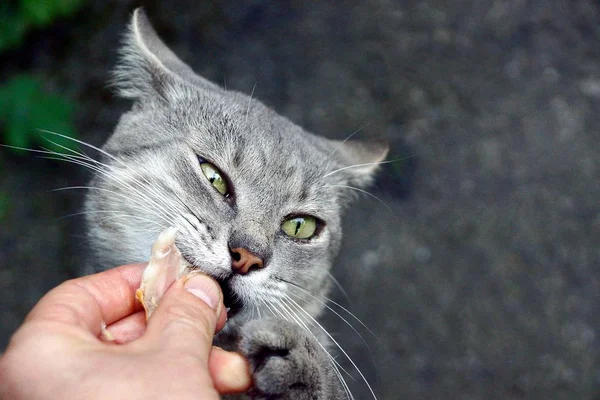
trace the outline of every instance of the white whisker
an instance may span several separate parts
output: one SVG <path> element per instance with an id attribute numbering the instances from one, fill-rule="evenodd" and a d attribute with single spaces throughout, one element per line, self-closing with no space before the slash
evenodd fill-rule
<path id="1" fill-rule="evenodd" d="M 384 161 L 366 163 L 356 164 L 351 165 L 342 167 L 328 173 L 322 176 L 321 179 L 327 178 L 327 177 L 344 170 L 366 166 L 371 166 L 387 164 L 406 160 L 407 159 L 414 157 L 415 156 L 409 156 L 396 159 Z"/>
<path id="2" fill-rule="evenodd" d="M 246 123 L 249 115 L 249 111 L 252 99 L 257 83 L 256 81 L 255 83 L 252 90 L 248 100 L 246 112 L 245 119 L 245 121 Z"/>
<path id="3" fill-rule="evenodd" d="M 94 214 L 102 214 L 104 213 L 111 214 L 111 216 L 117 216 L 126 217 L 134 219 L 142 220 L 149 223 L 157 225 L 162 229 L 166 229 L 168 226 L 163 225 L 153 220 L 139 216 L 122 212 L 118 210 L 95 210 L 91 211 L 86 211 L 68 214 L 63 216 L 59 217 L 61 219 L 83 215 Z M 105 219 L 100 222 L 100 224 L 107 221 L 107 219 Z"/>
<path id="4" fill-rule="evenodd" d="M 272 315 L 276 317 L 278 316 L 285 320 L 289 320 L 287 318 L 268 301 L 260 300 L 261 304 L 265 306 L 265 307 Z"/>
<path id="5" fill-rule="evenodd" d="M 145 206 L 146 205 L 135 200 L 135 198 L 130 196 L 125 196 L 124 194 L 107 189 L 91 186 L 69 186 L 71 187 L 66 187 L 54 189 L 52 191 L 77 190 L 77 189 L 90 190 L 94 190 L 98 191 L 107 192 L 113 195 L 120 197 L 137 205 L 142 209 L 146 211 L 150 214 L 154 215 L 162 220 L 167 223 L 167 227 L 172 225 L 172 221 L 169 220 L 158 214 L 155 214 L 153 210 Z"/>
<path id="6" fill-rule="evenodd" d="M 336 184 L 328 184 L 324 186 L 327 187 L 341 187 L 349 189 L 354 190 L 363 194 L 365 194 L 373 198 L 385 206 L 387 210 L 391 212 L 391 213 L 394 217 L 396 219 L 397 223 L 401 222 L 396 214 L 393 210 L 387 203 L 377 196 L 367 191 L 350 185 Z"/>
<path id="7" fill-rule="evenodd" d="M 124 213 L 115 214 L 103 219 L 98 222 L 99 226 L 109 221 L 115 222 L 113 221 L 122 217 L 126 217 L 130 219 L 134 219 L 143 221 L 148 222 L 152 224 L 158 225 L 161 230 L 168 228 L 156 222 L 142 217 Z M 132 224 L 126 224 L 127 221 L 119 225 L 125 226 L 131 231 L 136 229 L 130 226 Z"/>
<path id="8" fill-rule="evenodd" d="M 329 278 L 333 281 L 336 286 L 340 291 L 345 298 L 351 303 L 352 303 L 352 301 L 345 289 L 344 289 L 340 283 L 329 270 L 326 270 L 326 272 Z"/>
<path id="9" fill-rule="evenodd" d="M 341 148 L 342 148 L 344 144 L 354 136 L 360 132 L 365 128 L 370 125 L 370 121 L 361 126 L 356 130 L 345 138 L 329 155 L 329 159 L 331 159 L 336 152 Z"/>
<path id="10" fill-rule="evenodd" d="M 325 303 L 315 297 L 311 295 L 314 298 L 321 304 L 336 315 L 358 335 L 361 340 L 370 351 L 370 347 L 358 330 L 347 320 L 337 312 Z M 294 296 L 299 300 L 305 300 L 305 299 L 294 293 L 290 291 L 289 293 Z"/>
<path id="11" fill-rule="evenodd" d="M 297 304 L 295 300 L 286 295 L 284 295 L 291 303 L 296 305 L 299 309 L 302 312 L 320 328 L 332 341 L 350 362 L 359 374 L 367 386 L 370 392 L 374 399 L 378 399 L 377 398 L 371 386 L 366 378 L 360 369 L 352 359 L 343 348 L 324 327 L 313 317 L 310 314 Z"/>
<path id="12" fill-rule="evenodd" d="M 305 324 L 303 319 L 296 313 L 295 313 L 285 301 L 280 301 L 280 306 L 281 304 L 283 310 L 291 316 L 297 324 L 298 324 L 307 332 L 311 335 L 326 354 L 330 360 L 337 376 L 341 383 L 348 398 L 352 400 L 354 397 L 351 392 L 340 371 L 340 368 L 347 376 L 352 377 L 339 363 L 329 352 L 322 344 L 315 335 L 309 327 Z M 305 313 L 308 314 L 303 308 L 294 302 L 295 306 Z"/>
<path id="13" fill-rule="evenodd" d="M 362 131 L 364 128 L 370 124 L 370 122 L 368 122 L 359 127 L 359 128 L 346 137 L 343 141 L 338 144 L 334 149 L 321 164 L 319 170 L 325 171 L 329 169 L 331 163 L 335 161 L 334 156 L 337 151 L 343 147 L 345 143 L 355 135 Z"/>
<path id="14" fill-rule="evenodd" d="M 160 206 L 157 202 L 150 198 L 144 193 L 140 191 L 129 183 L 124 181 L 107 171 L 105 170 L 112 167 L 107 166 L 103 169 L 96 166 L 92 166 L 80 161 L 71 160 L 67 158 L 63 160 L 75 164 L 84 166 L 95 171 L 100 175 L 104 176 L 111 179 L 115 182 L 118 183 L 129 192 L 136 195 L 138 199 L 143 200 L 150 206 L 152 205 L 156 207 L 155 210 L 145 207 L 143 204 L 133 200 L 133 202 L 150 213 L 159 217 L 169 224 L 173 222 L 169 220 L 169 215 L 164 208 Z M 112 194 L 118 195 L 125 200 L 132 200 L 132 196 L 126 196 L 123 194 L 112 191 L 108 189 L 93 187 L 87 187 L 87 189 L 93 189 L 102 191 L 106 191 Z M 137 181 L 133 180 L 133 182 L 139 185 Z"/>
<path id="15" fill-rule="evenodd" d="M 159 201 L 167 208 L 163 209 L 161 206 L 161 211 L 167 211 L 169 210 L 174 211 L 170 204 L 162 200 L 161 194 L 153 188 L 153 186 L 144 177 L 134 170 L 123 161 L 107 152 L 86 142 L 76 139 L 52 131 L 40 129 L 40 131 L 67 139 L 90 148 L 106 156 L 125 167 L 125 172 L 132 172 L 143 179 L 148 185 L 145 189 L 150 191 L 154 196 L 154 200 L 150 200 L 154 205 L 159 205 L 155 202 Z M 88 160 L 104 167 L 112 172 L 115 168 L 92 158 L 83 153 Z M 131 174 L 126 173 L 127 176 L 140 187 L 142 187 L 136 177 Z M 52 154 L 63 157 L 73 157 L 71 156 L 60 153 L 49 151 Z M 134 187 L 124 182 L 120 181 L 121 184 L 128 185 L 131 190 Z M 104 175 L 108 177 L 114 177 L 105 172 Z M 66 148 L 66 149 L 77 154 L 74 150 Z M 46 138 L 47 141 L 53 142 Z"/>
<path id="16" fill-rule="evenodd" d="M 368 327 L 364 322 L 357 317 L 350 311 L 338 303 L 326 296 L 322 295 L 321 297 L 325 300 L 335 305 L 341 309 L 360 324 L 364 328 L 377 340 L 381 343 L 381 341 Z M 307 290 L 298 285 L 290 284 L 290 282 L 286 282 L 291 287 L 302 291 L 319 302 L 320 303 L 335 313 L 335 311 L 329 307 L 326 303 L 322 302 L 319 298 Z"/>

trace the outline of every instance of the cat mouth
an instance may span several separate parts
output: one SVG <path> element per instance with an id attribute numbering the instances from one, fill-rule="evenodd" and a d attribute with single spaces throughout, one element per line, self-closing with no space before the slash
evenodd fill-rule
<path id="1" fill-rule="evenodd" d="M 233 278 L 229 277 L 224 279 L 216 279 L 221 288 L 223 295 L 223 301 L 225 306 L 227 310 L 227 318 L 230 319 L 238 313 L 243 307 L 243 302 L 231 287 L 231 279 Z"/>
<path id="2" fill-rule="evenodd" d="M 231 282 L 234 276 L 230 275 L 226 277 L 218 277 L 212 276 L 212 278 L 216 280 L 220 287 L 222 291 L 223 295 L 223 303 L 226 308 L 227 312 L 227 318 L 230 319 L 234 316 L 243 308 L 244 304 L 243 302 L 232 287 Z M 183 259 L 191 266 L 191 270 L 198 270 L 202 271 L 202 268 L 196 266 L 190 261 L 190 257 L 187 257 L 185 253 L 181 252 Z"/>

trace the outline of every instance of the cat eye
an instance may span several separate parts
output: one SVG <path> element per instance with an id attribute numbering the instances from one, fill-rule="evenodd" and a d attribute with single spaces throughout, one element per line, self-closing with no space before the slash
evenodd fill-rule
<path id="1" fill-rule="evenodd" d="M 212 164 L 201 159 L 200 160 L 200 166 L 203 173 L 211 184 L 212 184 L 219 193 L 226 197 L 230 196 L 228 186 L 223 174 Z"/>
<path id="2" fill-rule="evenodd" d="M 282 223 L 281 228 L 285 234 L 293 238 L 298 239 L 309 239 L 315 236 L 317 231 L 318 223 L 316 217 L 306 216 L 296 216 L 286 220 Z"/>

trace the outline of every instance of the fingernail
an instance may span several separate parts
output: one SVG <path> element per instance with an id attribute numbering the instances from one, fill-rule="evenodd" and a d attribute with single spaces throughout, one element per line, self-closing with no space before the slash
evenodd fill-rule
<path id="1" fill-rule="evenodd" d="M 185 282 L 184 286 L 187 291 L 199 298 L 216 311 L 220 300 L 220 289 L 217 283 L 211 278 L 202 274 L 191 275 Z"/>

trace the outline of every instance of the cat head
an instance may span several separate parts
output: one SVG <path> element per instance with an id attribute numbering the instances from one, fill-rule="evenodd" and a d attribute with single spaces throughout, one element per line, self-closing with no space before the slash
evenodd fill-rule
<path id="1" fill-rule="evenodd" d="M 283 301 L 291 307 L 294 302 L 313 315 L 321 309 L 321 300 L 316 299 L 329 287 L 329 271 L 341 241 L 341 213 L 355 191 L 368 185 L 387 152 L 387 146 L 349 141 L 339 142 L 319 137 L 307 132 L 250 96 L 221 88 L 197 75 L 165 46 L 153 29 L 144 13 L 139 9 L 134 12 L 116 71 L 114 84 L 121 96 L 133 100 L 134 107 L 123 116 L 104 148 L 103 166 L 96 174 L 86 202 L 90 240 L 98 256 L 99 265 L 104 268 L 148 259 L 151 246 L 161 231 L 170 226 L 177 226 L 176 244 L 188 262 L 219 280 L 224 290 L 227 306 L 233 307 L 229 320 L 242 321 L 255 314 L 254 310 L 285 309 L 272 303 Z"/>

